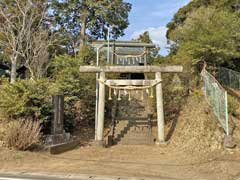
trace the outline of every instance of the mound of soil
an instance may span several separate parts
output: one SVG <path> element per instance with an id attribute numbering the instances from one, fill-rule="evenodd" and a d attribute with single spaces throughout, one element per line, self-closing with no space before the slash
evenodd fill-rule
<path id="1" fill-rule="evenodd" d="M 193 95 L 188 98 L 179 115 L 177 122 L 176 128 L 171 139 L 171 146 L 176 149 L 191 153 L 205 152 L 209 152 L 222 149 L 223 145 L 222 144 L 224 136 L 224 132 L 215 116 L 212 111 L 212 109 L 206 101 L 203 95 L 199 96 L 200 95 Z"/>

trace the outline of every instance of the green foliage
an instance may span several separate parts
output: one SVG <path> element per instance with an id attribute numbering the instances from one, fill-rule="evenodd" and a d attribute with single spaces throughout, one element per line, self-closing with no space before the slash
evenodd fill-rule
<path id="1" fill-rule="evenodd" d="M 84 64 L 80 58 L 74 58 L 66 55 L 56 57 L 53 61 L 54 71 L 54 83 L 52 87 L 52 92 L 56 94 L 63 94 L 65 97 L 65 117 L 67 130 L 72 130 L 74 124 L 76 126 L 93 125 L 94 114 L 95 104 L 95 84 L 96 82 L 95 75 L 91 74 L 79 74 L 79 67 Z M 80 105 L 83 108 L 79 108 Z"/>
<path id="2" fill-rule="evenodd" d="M 1 109 L 0 110 L 1 115 L 8 118 L 28 118 L 41 120 L 42 118 L 42 113 L 48 106 L 50 102 L 49 98 L 50 96 L 48 92 L 49 83 L 45 80 L 34 81 L 26 80 L 19 80 L 21 81 L 17 81 L 15 84 L 11 84 L 7 81 L 4 81 L 1 87 L 0 91 L 1 95 L 0 104 Z"/>
<path id="3" fill-rule="evenodd" d="M 50 91 L 49 92 L 50 83 L 46 80 L 42 79 L 37 81 L 25 80 L 20 80 L 13 84 L 11 84 L 6 80 L 1 81 L 1 87 L 0 91 L 1 95 L 0 104 L 0 115 L 7 119 L 29 119 L 38 120 L 43 126 L 43 131 L 49 134 L 50 130 L 49 127 L 49 123 L 52 117 L 52 105 Z"/>
<path id="4" fill-rule="evenodd" d="M 51 8 L 51 12 L 54 18 L 54 25 L 58 32 L 62 33 L 61 39 L 61 43 L 66 45 L 70 52 L 75 51 L 74 49 L 78 43 L 80 38 L 85 41 L 90 39 L 94 39 L 105 38 L 106 40 L 107 34 L 107 27 L 112 26 L 111 30 L 111 34 L 113 38 L 117 38 L 124 35 L 124 31 L 129 25 L 128 19 L 128 15 L 131 9 L 131 4 L 123 1 L 124 0 L 103 0 L 99 1 L 85 0 L 74 0 L 66 1 L 52 0 L 50 3 Z"/>
<path id="5" fill-rule="evenodd" d="M 168 27 L 167 37 L 171 45 L 170 57 L 174 62 L 183 63 L 184 69 L 191 72 L 196 70 L 195 68 L 199 61 L 203 60 L 214 66 L 225 66 L 234 69 L 239 67 L 240 52 L 239 51 L 240 34 L 239 32 L 240 24 L 239 15 L 240 17 L 238 0 L 193 0 L 185 6 L 179 9 L 179 10 L 175 15 L 172 21 L 167 25 Z"/>
<path id="6" fill-rule="evenodd" d="M 95 75 L 91 74 L 79 74 L 79 66 L 88 63 L 84 58 L 88 57 L 92 54 L 86 53 L 82 58 L 65 55 L 56 57 L 52 62 L 51 73 L 51 81 L 43 79 L 35 81 L 29 80 L 18 80 L 15 84 L 11 84 L 6 80 L 2 79 L 0 92 L 2 96 L 0 100 L 0 114 L 6 118 L 11 119 L 28 119 L 39 120 L 43 126 L 43 133 L 50 133 L 50 120 L 53 118 L 52 95 L 63 94 L 65 98 L 65 131 L 72 131 L 74 126 L 89 126 L 93 125 L 95 102 Z"/>
<path id="7" fill-rule="evenodd" d="M 142 35 L 141 33 L 137 39 L 139 41 L 145 43 L 152 43 L 152 40 L 151 39 L 148 31 L 145 31 Z"/>
<path id="8" fill-rule="evenodd" d="M 95 64 L 96 58 L 96 52 L 95 52 L 93 47 L 86 45 L 84 45 L 81 50 L 77 58 L 79 57 L 82 63 L 85 64 L 90 65 Z"/>
<path id="9" fill-rule="evenodd" d="M 196 63 L 200 60 L 204 60 L 212 64 L 218 65 L 227 64 L 230 66 L 233 66 L 233 59 L 237 59 L 240 58 L 239 47 L 240 34 L 239 32 L 240 24 L 240 20 L 237 14 L 232 13 L 225 11 L 220 11 L 216 9 L 212 8 L 200 8 L 189 15 L 184 24 L 175 29 L 171 34 L 171 38 L 177 43 L 178 49 L 177 53 L 183 52 L 193 59 L 193 63 Z"/>
<path id="10" fill-rule="evenodd" d="M 167 26 L 168 28 L 167 35 L 168 39 L 172 40 L 171 33 L 180 26 L 184 24 L 185 20 L 188 19 L 192 12 L 197 11 L 199 8 L 204 7 L 210 7 L 223 10 L 226 11 L 237 11 L 238 1 L 234 0 L 192 0 L 185 6 L 179 9 L 177 13 L 174 16 L 174 17 L 170 23 L 169 22 Z"/>
<path id="11" fill-rule="evenodd" d="M 149 53 L 147 58 L 151 64 L 152 64 L 155 59 L 156 61 L 156 59 L 159 55 L 160 46 L 159 48 L 157 45 L 157 47 L 150 49 L 150 55 Z M 148 31 L 143 32 L 145 33 L 139 35 L 139 37 L 135 40 L 145 43 L 153 43 Z"/>

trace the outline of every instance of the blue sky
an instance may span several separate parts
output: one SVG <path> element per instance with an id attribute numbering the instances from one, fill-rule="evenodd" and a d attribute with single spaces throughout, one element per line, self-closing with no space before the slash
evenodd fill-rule
<path id="1" fill-rule="evenodd" d="M 138 37 L 139 35 L 145 31 L 149 31 L 151 37 L 154 43 L 158 44 L 161 48 L 160 54 L 165 55 L 168 53 L 167 48 L 166 50 L 167 43 L 165 35 L 167 30 L 166 26 L 168 22 L 170 22 L 174 15 L 178 10 L 181 7 L 185 5 L 191 1 L 189 0 L 125 0 L 126 2 L 130 2 L 132 5 L 132 9 L 130 13 L 129 19 L 130 23 L 129 27 L 127 28 L 125 32 L 125 36 L 120 39 L 122 39 L 127 40 Z"/>

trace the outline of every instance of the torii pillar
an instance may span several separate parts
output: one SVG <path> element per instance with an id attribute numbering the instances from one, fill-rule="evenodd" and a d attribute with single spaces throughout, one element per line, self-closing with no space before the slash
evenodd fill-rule
<path id="1" fill-rule="evenodd" d="M 102 83 L 100 83 L 105 81 L 105 72 L 100 72 L 100 76 L 99 80 L 101 81 L 99 84 L 99 96 L 98 107 L 98 111 L 97 122 L 98 120 L 97 126 L 97 130 L 94 132 L 98 133 L 96 135 L 96 139 L 97 143 L 99 146 L 103 146 L 104 144 L 103 139 L 104 141 L 104 120 L 105 104 L 105 85 Z"/>
<path id="2" fill-rule="evenodd" d="M 161 72 L 156 72 L 155 75 L 155 79 L 158 81 L 160 81 L 160 83 L 156 85 L 156 96 L 157 112 L 157 117 L 158 133 L 158 138 L 156 143 L 159 144 L 163 143 L 165 142 L 164 129 L 164 119 L 163 102 L 163 98 L 162 85 L 162 81 Z"/>

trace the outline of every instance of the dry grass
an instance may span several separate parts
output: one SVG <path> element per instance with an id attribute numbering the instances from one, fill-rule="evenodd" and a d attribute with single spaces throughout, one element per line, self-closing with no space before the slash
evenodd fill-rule
<path id="1" fill-rule="evenodd" d="M 224 132 L 220 125 L 220 124 L 213 113 L 211 108 L 205 100 L 204 97 L 199 99 L 198 95 L 193 95 L 189 97 L 178 118 L 177 126 L 171 141 L 175 148 L 181 149 L 185 151 L 185 152 L 194 153 L 213 151 L 219 150 L 223 150 L 222 144 L 223 140 Z"/>
<path id="2" fill-rule="evenodd" d="M 12 148 L 23 151 L 28 149 L 33 145 L 39 142 L 40 136 L 40 132 L 41 128 L 39 122 L 30 120 L 17 120 L 19 121 L 14 121 L 10 122 L 7 124 L 5 134 L 3 138 L 4 143 L 8 148 Z"/>

